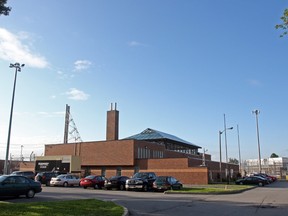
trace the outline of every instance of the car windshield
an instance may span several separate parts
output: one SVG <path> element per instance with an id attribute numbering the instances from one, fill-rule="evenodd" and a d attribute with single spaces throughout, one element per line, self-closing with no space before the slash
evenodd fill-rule
<path id="1" fill-rule="evenodd" d="M 166 177 L 158 177 L 156 180 L 156 182 L 165 182 L 166 181 Z"/>
<path id="2" fill-rule="evenodd" d="M 15 171 L 10 174 L 12 175 L 17 175 L 22 173 L 17 171 L 16 173 Z"/>
<path id="3" fill-rule="evenodd" d="M 0 182 L 4 181 L 6 178 L 6 176 L 0 176 Z"/>
<path id="4" fill-rule="evenodd" d="M 87 179 L 94 179 L 96 177 L 92 175 L 84 177 Z"/>
<path id="5" fill-rule="evenodd" d="M 133 178 L 140 178 L 147 177 L 147 173 L 138 173 L 134 174 Z"/>
<path id="6" fill-rule="evenodd" d="M 109 179 L 112 180 L 116 180 L 121 177 L 119 176 L 113 176 Z"/>

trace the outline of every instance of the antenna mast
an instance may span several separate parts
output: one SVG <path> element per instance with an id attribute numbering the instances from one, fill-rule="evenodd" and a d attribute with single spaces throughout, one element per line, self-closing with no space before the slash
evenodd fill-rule
<path id="1" fill-rule="evenodd" d="M 81 138 L 80 133 L 79 133 L 75 123 L 70 112 L 70 105 L 69 107 L 66 103 L 65 123 L 64 134 L 64 144 L 66 144 L 69 142 L 67 141 L 73 140 L 72 143 L 74 140 L 74 143 L 79 142 L 83 142 Z"/>

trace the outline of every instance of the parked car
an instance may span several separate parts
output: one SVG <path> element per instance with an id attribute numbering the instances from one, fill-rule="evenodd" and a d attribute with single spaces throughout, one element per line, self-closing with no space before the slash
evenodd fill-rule
<path id="1" fill-rule="evenodd" d="M 53 186 L 65 186 L 63 187 L 72 186 L 79 186 L 80 180 L 81 179 L 77 176 L 70 174 L 61 174 L 56 177 L 52 177 L 50 181 L 50 185 Z"/>
<path id="2" fill-rule="evenodd" d="M 261 173 L 255 173 L 253 174 L 252 175 L 252 176 L 256 176 L 261 177 L 267 180 L 269 184 L 273 182 L 272 178 L 265 174 Z"/>
<path id="3" fill-rule="evenodd" d="M 249 176 L 247 177 L 243 178 L 245 179 L 240 179 L 236 180 L 235 184 L 246 185 L 256 185 L 263 186 L 269 184 L 268 180 L 263 178 L 259 176 Z"/>
<path id="4" fill-rule="evenodd" d="M 264 177 L 269 179 L 270 183 L 271 183 L 277 180 L 278 179 L 274 176 L 269 175 L 264 173 L 257 173 L 259 174 L 255 174 L 253 175 Z"/>
<path id="5" fill-rule="evenodd" d="M 113 189 L 125 190 L 125 188 L 126 180 L 130 178 L 126 176 L 112 176 L 112 177 L 106 180 L 105 181 L 104 185 L 105 189 L 109 190 L 115 188 Z"/>
<path id="6" fill-rule="evenodd" d="M 10 174 L 11 175 L 19 175 L 24 176 L 30 179 L 34 180 L 35 174 L 33 171 L 15 171 Z"/>
<path id="7" fill-rule="evenodd" d="M 34 179 L 35 181 L 39 181 L 41 184 L 45 184 L 46 186 L 50 186 L 50 182 L 52 177 L 56 177 L 61 174 L 65 174 L 66 173 L 62 173 L 58 171 L 54 171 L 50 172 L 41 172 L 37 173 Z"/>
<path id="8" fill-rule="evenodd" d="M 84 188 L 85 190 L 88 187 L 93 187 L 95 189 L 102 189 L 100 188 L 104 187 L 104 183 L 106 179 L 104 176 L 94 175 L 88 175 L 90 176 L 86 176 L 86 177 L 81 179 L 80 182 L 80 186 Z"/>
<path id="9" fill-rule="evenodd" d="M 156 179 L 157 175 L 153 172 L 138 172 L 140 173 L 135 173 L 131 179 L 127 179 L 126 182 L 125 186 L 126 190 L 139 190 L 139 189 L 146 192 L 147 191 L 153 187 L 153 183 Z"/>
<path id="10" fill-rule="evenodd" d="M 153 183 L 153 189 L 156 191 L 176 190 L 181 190 L 183 186 L 182 183 L 175 178 L 171 176 L 158 176 L 154 182 Z"/>
<path id="11" fill-rule="evenodd" d="M 13 196 L 18 197 L 21 195 L 26 195 L 27 198 L 33 198 L 35 195 L 35 193 L 40 193 L 42 190 L 41 184 L 24 176 L 16 175 L 4 175 L 0 176 L 0 196 Z"/>
<path id="12" fill-rule="evenodd" d="M 270 175 L 266 175 L 269 176 L 271 178 L 273 182 L 277 181 L 277 177 Z"/>

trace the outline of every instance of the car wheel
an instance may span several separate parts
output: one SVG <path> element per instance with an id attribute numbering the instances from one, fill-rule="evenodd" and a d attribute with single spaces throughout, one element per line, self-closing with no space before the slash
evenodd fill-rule
<path id="1" fill-rule="evenodd" d="M 95 184 L 94 187 L 94 189 L 99 189 L 99 188 L 98 184 Z"/>
<path id="2" fill-rule="evenodd" d="M 238 183 L 241 185 L 243 185 L 243 182 Z"/>
<path id="3" fill-rule="evenodd" d="M 64 182 L 63 186 L 66 187 L 68 187 L 68 183 L 66 182 Z"/>
<path id="4" fill-rule="evenodd" d="M 122 184 L 121 183 L 119 188 L 121 191 L 125 190 L 125 186 Z"/>
<path id="5" fill-rule="evenodd" d="M 263 183 L 261 182 L 260 181 L 258 185 L 260 186 L 263 186 Z"/>
<path id="6" fill-rule="evenodd" d="M 46 186 L 50 186 L 50 182 L 48 180 L 46 183 Z"/>
<path id="7" fill-rule="evenodd" d="M 87 189 L 87 186 L 82 187 L 85 189 Z"/>
<path id="8" fill-rule="evenodd" d="M 26 193 L 26 197 L 29 198 L 33 198 L 35 194 L 34 190 L 31 189 L 27 191 L 29 192 Z"/>
<path id="9" fill-rule="evenodd" d="M 142 189 L 143 189 L 144 192 L 147 192 L 148 190 L 148 185 L 146 184 L 144 184 Z"/>

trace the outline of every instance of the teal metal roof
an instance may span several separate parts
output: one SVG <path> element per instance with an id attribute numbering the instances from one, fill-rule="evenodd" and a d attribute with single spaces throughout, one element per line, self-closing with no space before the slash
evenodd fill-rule
<path id="1" fill-rule="evenodd" d="M 181 143 L 191 145 L 197 148 L 202 148 L 194 144 L 179 138 L 173 135 L 169 134 L 159 131 L 149 128 L 147 128 L 147 129 L 138 134 L 125 138 L 126 139 L 146 140 L 161 140 L 165 139 L 170 140 Z"/>

